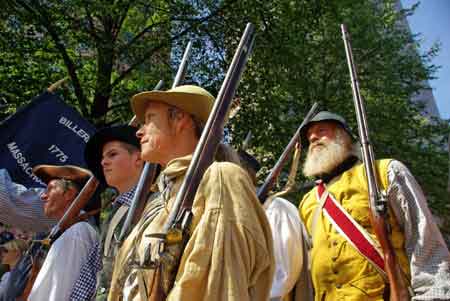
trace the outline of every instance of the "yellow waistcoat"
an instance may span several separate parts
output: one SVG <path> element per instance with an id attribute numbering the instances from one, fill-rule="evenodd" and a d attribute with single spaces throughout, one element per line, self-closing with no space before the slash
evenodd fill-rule
<path id="1" fill-rule="evenodd" d="M 334 301 L 343 300 L 347 301 L 358 300 L 382 300 L 384 285 L 384 280 L 374 267 L 347 242 L 345 238 L 338 233 L 326 217 L 322 214 L 318 219 L 313 239 L 313 247 L 311 251 L 311 271 L 315 292 L 315 301 L 329 300 Z M 334 179 L 327 185 L 327 189 L 352 217 L 359 224 L 363 227 L 376 242 L 377 240 L 369 219 L 369 207 L 367 186 L 363 164 L 358 164 Z M 408 262 L 404 248 L 404 236 L 390 209 L 389 222 L 392 228 L 391 240 L 402 269 L 409 275 Z M 316 196 L 316 187 L 305 195 L 300 205 L 300 214 L 310 234 L 311 232 L 313 216 L 318 203 Z M 376 163 L 380 177 L 379 182 L 381 190 L 386 190 L 389 184 L 387 173 L 390 160 L 381 160 Z"/>

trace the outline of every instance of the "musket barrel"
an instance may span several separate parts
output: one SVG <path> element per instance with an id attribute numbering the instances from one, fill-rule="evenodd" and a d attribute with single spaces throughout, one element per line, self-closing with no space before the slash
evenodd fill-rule
<path id="1" fill-rule="evenodd" d="M 348 33 L 344 24 L 341 24 L 342 33 L 348 65 L 351 81 L 352 90 L 355 109 L 357 120 L 359 136 L 362 147 L 363 162 L 366 167 L 366 172 L 370 199 L 374 208 L 378 208 L 378 207 L 374 200 L 376 200 L 381 194 L 376 178 L 374 153 L 370 142 L 368 129 L 367 118 L 363 101 L 360 91 L 356 68 L 354 63 L 352 49 Z"/>
<path id="2" fill-rule="evenodd" d="M 184 180 L 177 194 L 175 201 L 162 231 L 163 234 L 167 234 L 169 230 L 174 224 L 182 210 L 180 210 L 182 206 L 188 207 L 191 206 L 199 184 L 205 171 L 213 161 L 214 155 L 221 138 L 226 117 L 244 69 L 245 64 L 252 49 L 254 38 L 254 26 L 250 23 L 248 23 L 239 44 L 220 90 L 214 104 L 211 112 L 193 155 Z"/>
<path id="3" fill-rule="evenodd" d="M 319 104 L 315 102 L 307 114 L 288 144 L 265 180 L 262 186 L 258 189 L 257 194 L 258 198 L 262 204 L 264 203 L 270 190 L 272 189 L 278 177 L 281 172 L 283 167 L 287 160 L 289 155 L 291 154 L 297 142 L 300 141 L 300 132 L 303 126 L 308 123 L 315 114 Z"/>
<path id="4" fill-rule="evenodd" d="M 186 74 L 188 62 L 192 46 L 192 42 L 190 40 L 187 45 L 184 53 L 179 67 L 177 73 L 173 82 L 172 87 L 173 88 L 177 87 L 184 79 Z"/>

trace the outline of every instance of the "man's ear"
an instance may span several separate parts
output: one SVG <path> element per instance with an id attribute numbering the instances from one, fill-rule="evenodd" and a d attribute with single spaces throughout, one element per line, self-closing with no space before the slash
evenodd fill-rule
<path id="1" fill-rule="evenodd" d="M 137 152 L 133 153 L 134 160 L 133 160 L 136 167 L 141 168 L 144 164 L 144 162 L 141 157 L 141 152 L 139 151 L 135 151 Z"/>
<path id="2" fill-rule="evenodd" d="M 179 112 L 176 117 L 176 121 L 174 124 L 175 129 L 177 133 L 181 132 L 188 128 L 194 128 L 194 124 L 192 119 L 190 115 L 188 113 L 184 112 Z"/>
<path id="3" fill-rule="evenodd" d="M 79 191 L 73 187 L 69 187 L 65 192 L 64 195 L 63 195 L 67 202 L 68 201 L 70 203 L 75 199 Z"/>

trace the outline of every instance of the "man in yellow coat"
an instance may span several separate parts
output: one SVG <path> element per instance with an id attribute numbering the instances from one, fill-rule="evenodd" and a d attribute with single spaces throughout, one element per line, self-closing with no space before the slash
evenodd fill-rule
<path id="1" fill-rule="evenodd" d="M 302 139 L 309 144 L 307 157 L 303 169 L 305 176 L 317 178 L 319 184 L 302 198 L 299 208 L 300 214 L 312 238 L 311 261 L 311 271 L 315 292 L 315 300 L 345 301 L 360 300 L 383 300 L 384 285 L 382 254 L 372 226 L 369 219 L 370 212 L 364 167 L 359 161 L 353 148 L 352 135 L 344 119 L 340 116 L 331 112 L 321 111 L 301 130 Z M 450 255 L 438 228 L 434 222 L 422 190 L 408 169 L 398 161 L 389 159 L 376 161 L 381 189 L 386 191 L 389 205 L 389 223 L 391 227 L 390 238 L 400 266 L 413 293 L 412 300 L 450 300 Z M 360 248 L 362 243 L 376 251 L 367 255 Z M 363 242 L 354 240 L 357 235 L 367 238 Z M 350 223 L 343 223 L 342 219 L 349 219 Z"/>
<path id="2" fill-rule="evenodd" d="M 216 300 L 268 300 L 274 269 L 274 259 L 270 226 L 255 193 L 255 189 L 247 173 L 238 165 L 228 162 L 215 162 L 206 171 L 201 181 L 192 206 L 193 218 L 189 239 L 183 252 L 172 289 L 168 293 L 167 300 Z M 147 235 L 160 233 L 167 218 L 186 172 L 204 125 L 212 108 L 214 99 L 210 93 L 198 86 L 180 86 L 168 91 L 157 91 L 145 92 L 135 95 L 131 100 L 132 107 L 138 119 L 143 125 L 137 134 L 141 144 L 142 158 L 148 162 L 161 164 L 163 169 L 157 181 L 156 197 L 149 200 L 140 220 L 125 241 L 116 258 L 110 291 L 108 300 L 147 300 L 155 284 L 154 269 L 141 267 L 147 252 L 153 259 L 158 258 L 158 239 Z"/>

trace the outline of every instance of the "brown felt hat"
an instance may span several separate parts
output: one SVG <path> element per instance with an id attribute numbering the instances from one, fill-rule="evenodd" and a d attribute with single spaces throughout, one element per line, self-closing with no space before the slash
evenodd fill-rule
<path id="1" fill-rule="evenodd" d="M 133 96 L 131 100 L 131 107 L 139 122 L 144 123 L 145 119 L 144 117 L 146 108 L 149 102 L 161 102 L 178 108 L 196 117 L 205 124 L 214 104 L 214 97 L 206 90 L 200 87 L 192 85 L 184 85 L 165 91 L 148 91 L 139 93 Z"/>
<path id="2" fill-rule="evenodd" d="M 54 165 L 38 165 L 33 168 L 33 173 L 43 181 L 44 183 L 48 184 L 51 180 L 56 179 L 61 179 L 70 180 L 78 184 L 82 188 L 92 175 L 90 171 L 86 169 L 71 165 L 58 166 Z"/>

